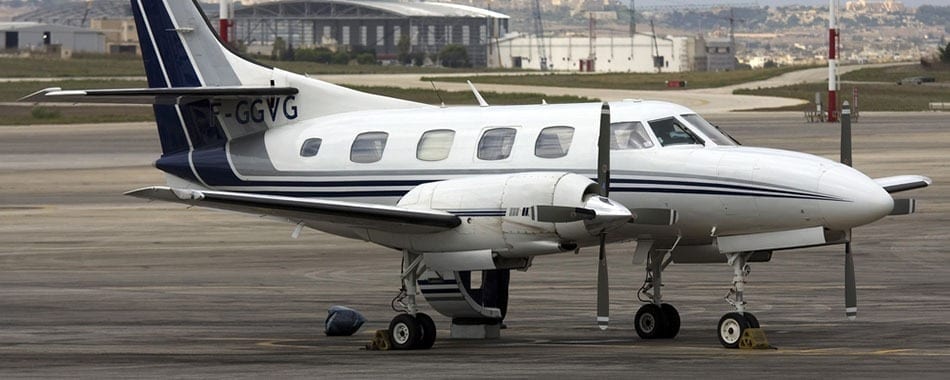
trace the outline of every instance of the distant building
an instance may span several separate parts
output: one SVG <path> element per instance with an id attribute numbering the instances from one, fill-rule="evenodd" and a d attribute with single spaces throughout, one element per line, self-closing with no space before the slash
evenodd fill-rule
<path id="1" fill-rule="evenodd" d="M 734 47 L 734 43 L 728 38 L 716 38 L 703 41 L 703 46 L 705 46 L 706 71 L 711 71 L 715 72 L 724 71 L 732 71 L 736 69 L 737 62 Z"/>
<path id="2" fill-rule="evenodd" d="M 295 47 L 313 47 L 318 46 L 374 49 L 380 59 L 394 59 L 399 52 L 397 45 L 404 36 L 408 38 L 411 52 L 436 53 L 445 45 L 454 44 L 465 46 L 473 66 L 487 66 L 494 41 L 507 34 L 509 17 L 503 14 L 465 5 L 434 2 L 408 2 L 361 0 L 310 0 L 306 1 L 276 1 L 245 6 L 234 10 L 234 38 L 245 43 L 250 51 L 269 53 L 269 48 L 278 37 Z"/>
<path id="3" fill-rule="evenodd" d="M 107 50 L 110 54 L 130 54 L 141 55 L 137 31 L 134 19 L 130 18 L 123 18 L 121 19 L 95 19 L 90 22 L 91 29 L 103 32 L 106 38 Z"/>
<path id="4" fill-rule="evenodd" d="M 637 33 L 634 37 L 627 35 L 599 36 L 595 39 L 585 36 L 573 36 L 545 37 L 539 41 L 543 43 L 548 69 L 562 71 L 607 72 L 633 72 L 650 73 L 657 72 L 722 71 L 735 69 L 735 55 L 731 48 L 723 49 L 716 40 L 711 47 L 701 38 L 677 36 L 656 37 L 654 47 L 654 39 L 652 34 Z M 538 47 L 539 39 L 532 35 L 511 35 L 498 41 L 496 50 L 499 54 L 489 58 L 489 67 L 540 69 L 539 51 Z"/>
<path id="5" fill-rule="evenodd" d="M 100 32 L 88 29 L 59 25 L 47 24 L 32 22 L 1 22 L 0 27 L 0 46 L 5 51 L 22 51 L 45 52 L 68 56 L 75 52 L 105 53 L 106 49 L 105 35 Z"/>

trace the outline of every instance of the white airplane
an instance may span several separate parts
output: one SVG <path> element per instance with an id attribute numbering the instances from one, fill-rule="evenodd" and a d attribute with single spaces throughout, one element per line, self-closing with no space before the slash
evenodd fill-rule
<path id="1" fill-rule="evenodd" d="M 402 312 L 390 322 L 391 344 L 397 349 L 430 348 L 436 337 L 435 323 L 417 305 L 420 292 L 435 310 L 453 319 L 452 335 L 494 334 L 507 308 L 509 269 L 527 270 L 536 256 L 577 251 L 580 247 L 600 246 L 598 282 L 598 324 L 607 328 L 608 308 L 605 244 L 636 240 L 635 262 L 645 263 L 647 277 L 638 295 L 644 304 L 636 314 L 635 327 L 640 338 L 674 338 L 680 329 L 680 314 L 661 297 L 661 274 L 670 263 L 728 263 L 735 273 L 728 299 L 736 311 L 723 315 L 716 330 L 722 346 L 735 348 L 746 329 L 760 326 L 742 297 L 750 262 L 769 261 L 774 251 L 829 244 L 847 244 L 847 315 L 856 315 L 849 231 L 887 216 L 912 212 L 911 200 L 893 200 L 890 193 L 929 186 L 931 179 L 919 175 L 871 179 L 848 166 L 809 154 L 743 146 L 687 108 L 666 102 L 628 101 L 563 105 L 488 106 L 475 91 L 481 107 L 437 107 L 358 92 L 246 60 L 222 45 L 198 7 L 190 1 L 131 0 L 148 79 L 148 89 L 84 90 L 45 89 L 23 99 L 32 102 L 153 103 L 163 152 L 155 166 L 167 174 L 167 185 L 130 191 L 131 196 L 275 217 L 296 224 L 295 237 L 304 227 L 385 246 L 402 253 L 401 289 L 394 303 Z M 471 271 L 482 271 L 482 287 L 471 289 Z"/>

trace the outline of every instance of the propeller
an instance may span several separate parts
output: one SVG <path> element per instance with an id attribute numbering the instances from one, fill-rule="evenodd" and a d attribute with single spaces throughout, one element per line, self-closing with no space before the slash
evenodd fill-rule
<path id="1" fill-rule="evenodd" d="M 857 315 L 856 281 L 851 241 L 853 231 L 849 230 L 846 235 L 845 252 L 845 299 L 846 315 L 849 320 L 855 320 Z M 840 160 L 842 164 L 852 166 L 852 144 L 851 121 L 851 112 L 849 103 L 845 100 L 842 106 L 841 119 Z"/>
<path id="2" fill-rule="evenodd" d="M 597 166 L 597 179 L 601 196 L 605 198 L 609 195 L 610 173 L 610 106 L 606 103 L 602 104 L 599 130 Z M 606 232 L 601 232 L 599 245 L 597 287 L 597 322 L 601 330 L 607 330 L 609 322 L 609 288 L 606 255 Z"/>

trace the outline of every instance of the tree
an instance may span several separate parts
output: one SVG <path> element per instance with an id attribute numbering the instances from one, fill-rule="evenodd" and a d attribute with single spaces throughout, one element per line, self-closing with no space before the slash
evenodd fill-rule
<path id="1" fill-rule="evenodd" d="M 271 55 L 271 59 L 280 59 L 284 56 L 286 49 L 286 44 L 285 40 L 281 37 L 276 37 L 273 43 Z"/>
<path id="2" fill-rule="evenodd" d="M 457 44 L 450 44 L 445 46 L 439 51 L 438 56 L 439 60 L 444 67 L 456 68 L 463 67 L 471 67 L 467 51 L 465 47 Z"/>
<path id="3" fill-rule="evenodd" d="M 293 46 L 292 43 L 288 43 L 286 49 L 280 57 L 281 60 L 286 61 L 294 61 L 295 59 L 295 51 Z"/>
<path id="4" fill-rule="evenodd" d="M 397 57 L 398 61 L 404 65 L 412 64 L 412 57 L 410 53 L 411 47 L 411 43 L 408 35 L 402 35 L 400 39 L 397 44 Z"/>
<path id="5" fill-rule="evenodd" d="M 950 43 L 949 43 L 944 47 L 938 47 L 939 59 L 942 63 L 949 64 L 950 64 Z"/>

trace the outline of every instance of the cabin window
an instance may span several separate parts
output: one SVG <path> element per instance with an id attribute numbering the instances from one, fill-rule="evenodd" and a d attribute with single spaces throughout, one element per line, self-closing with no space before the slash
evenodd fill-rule
<path id="1" fill-rule="evenodd" d="M 703 141 L 691 132 L 678 121 L 672 118 L 667 118 L 648 122 L 662 147 L 664 146 L 691 144 L 703 144 Z"/>
<path id="2" fill-rule="evenodd" d="M 652 148 L 654 145 L 642 123 L 640 122 L 621 122 L 611 124 L 610 129 L 611 134 L 610 145 L 610 150 L 631 150 Z"/>
<path id="3" fill-rule="evenodd" d="M 566 156 L 571 146 L 574 133 L 574 128 L 566 126 L 545 127 L 539 135 L 535 145 L 535 156 L 542 158 L 557 158 Z"/>
<path id="4" fill-rule="evenodd" d="M 300 156 L 305 157 L 313 157 L 317 155 L 322 143 L 322 139 L 318 138 L 310 138 L 305 140 L 301 147 L 300 152 Z"/>
<path id="5" fill-rule="evenodd" d="M 509 157 L 513 146 L 516 134 L 516 129 L 512 128 L 493 128 L 485 131 L 478 143 L 477 157 L 482 160 L 502 160 Z"/>
<path id="6" fill-rule="evenodd" d="M 424 161 L 440 161 L 446 159 L 450 152 L 455 136 L 455 131 L 449 130 L 431 130 L 424 133 L 420 139 L 417 147 L 417 151 L 416 155 L 417 159 Z"/>
<path id="7" fill-rule="evenodd" d="M 350 160 L 356 163 L 373 163 L 381 160 L 388 138 L 388 133 L 382 132 L 366 132 L 357 136 L 351 147 Z"/>

